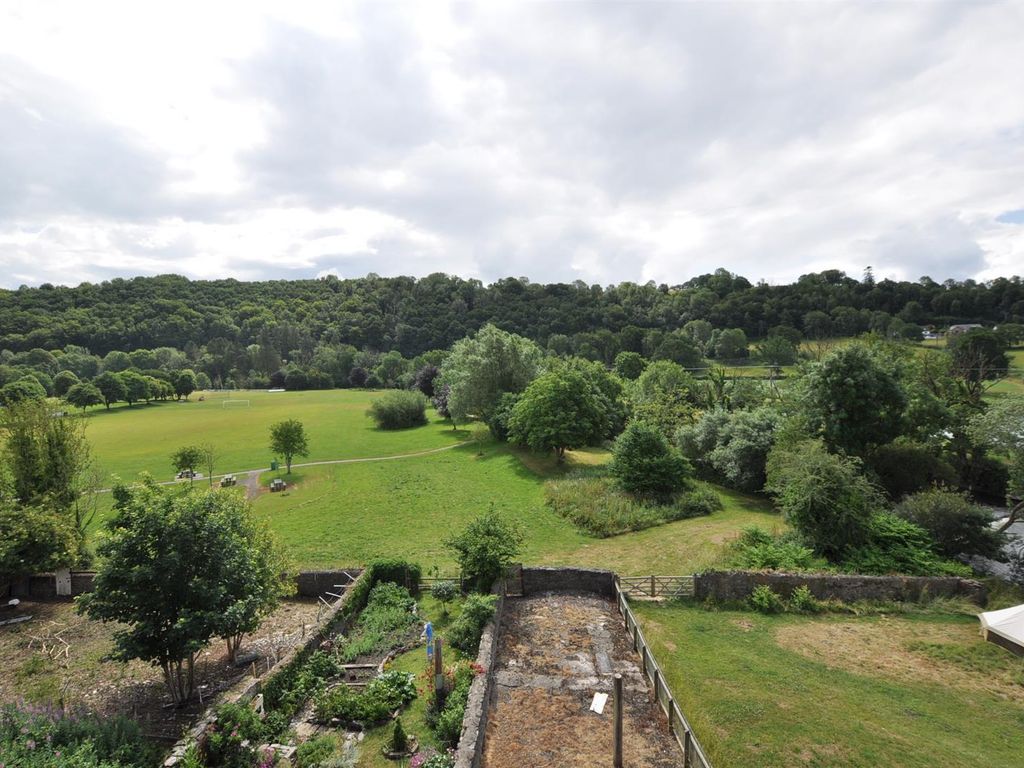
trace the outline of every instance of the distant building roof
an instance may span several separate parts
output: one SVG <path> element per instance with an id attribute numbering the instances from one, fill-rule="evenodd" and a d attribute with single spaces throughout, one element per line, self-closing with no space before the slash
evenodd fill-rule
<path id="1" fill-rule="evenodd" d="M 982 328 L 982 324 L 958 324 L 949 326 L 948 333 L 953 334 L 967 332 L 974 329 Z"/>

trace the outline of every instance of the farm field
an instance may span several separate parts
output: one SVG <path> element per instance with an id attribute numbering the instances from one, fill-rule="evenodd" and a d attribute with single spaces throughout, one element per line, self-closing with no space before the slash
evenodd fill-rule
<path id="1" fill-rule="evenodd" d="M 1024 668 L 1020 660 L 979 638 L 977 619 L 970 615 L 773 616 L 731 611 L 712 612 L 693 605 L 634 603 L 634 610 L 680 704 L 716 768 L 835 766 L 874 768 L 931 768 L 937 765 L 1024 766 L 1020 736 L 1024 723 Z"/>
<path id="2" fill-rule="evenodd" d="M 543 504 L 543 481 L 561 471 L 551 462 L 489 442 L 481 449 L 472 444 L 430 456 L 392 461 L 307 468 L 293 472 L 294 488 L 280 494 L 263 493 L 254 501 L 255 513 L 267 520 L 297 564 L 308 568 L 359 564 L 383 555 L 412 558 L 428 569 L 435 566 L 450 573 L 455 565 L 443 544 L 444 537 L 460 529 L 490 506 L 522 524 L 526 537 L 522 561 L 539 564 L 571 564 L 611 569 L 626 573 L 686 573 L 714 562 L 723 545 L 744 526 L 756 524 L 769 528 L 781 526 L 781 520 L 764 501 L 720 489 L 725 508 L 708 517 L 681 521 L 607 539 L 588 537 Z M 596 451 L 570 453 L 569 465 L 601 461 L 606 454 Z M 262 477 L 262 486 L 281 473 L 267 473 Z"/>
<path id="3" fill-rule="evenodd" d="M 101 406 L 87 411 L 87 437 L 92 444 L 95 461 L 102 471 L 132 481 L 141 471 L 149 471 L 158 481 L 173 478 L 169 455 L 183 445 L 211 443 L 217 452 L 217 474 L 270 466 L 269 429 L 274 422 L 294 418 L 305 424 L 310 451 L 307 461 L 385 456 L 444 447 L 468 438 L 468 432 L 456 430 L 430 410 L 431 422 L 427 427 L 389 432 L 378 430 L 364 412 L 382 392 L 355 390 L 319 390 L 281 393 L 242 391 L 227 393 L 193 393 L 189 401 L 114 406 L 108 411 Z M 249 400 L 249 407 L 223 407 L 226 399 Z"/>

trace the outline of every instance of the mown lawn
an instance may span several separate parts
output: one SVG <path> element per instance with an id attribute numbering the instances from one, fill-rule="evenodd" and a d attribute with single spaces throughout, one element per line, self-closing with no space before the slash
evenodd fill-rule
<path id="1" fill-rule="evenodd" d="M 90 409 L 87 413 L 87 437 L 92 445 L 95 462 L 102 471 L 130 480 L 145 470 L 161 481 L 174 477 L 169 455 L 183 445 L 212 444 L 218 456 L 216 472 L 221 473 L 268 467 L 273 456 L 269 449 L 269 428 L 275 422 L 294 418 L 304 423 L 311 455 L 305 461 L 383 456 L 440 448 L 469 438 L 469 432 L 453 429 L 430 409 L 431 422 L 426 426 L 407 430 L 379 431 L 365 411 L 382 392 L 349 390 L 328 390 L 278 393 L 251 391 L 229 393 L 194 393 L 189 401 L 157 403 Z M 249 400 L 249 407 L 223 407 L 226 399 Z"/>
<path id="2" fill-rule="evenodd" d="M 886 768 L 932 768 L 936 766 L 1024 766 L 1024 667 L 1021 660 L 979 638 L 977 619 L 967 615 L 829 616 L 771 616 L 735 611 L 712 612 L 693 605 L 638 603 L 633 607 L 677 697 L 715 768 L 767 768 L 799 766 Z"/>
<path id="3" fill-rule="evenodd" d="M 292 474 L 296 485 L 284 493 L 263 493 L 254 503 L 256 514 L 266 518 L 297 564 L 305 568 L 360 564 L 381 556 L 408 557 L 428 568 L 436 566 L 450 572 L 455 565 L 442 540 L 491 506 L 521 524 L 526 538 L 522 561 L 537 564 L 570 564 L 605 568 L 627 573 L 688 573 L 714 562 L 725 543 L 744 526 L 755 524 L 772 529 L 782 522 L 764 501 L 724 490 L 720 491 L 726 508 L 708 517 L 682 521 L 606 539 L 588 537 L 543 504 L 543 481 L 564 470 L 546 460 L 488 442 L 481 450 L 475 445 L 425 457 L 381 462 L 307 468 Z M 570 454 L 569 465 L 600 462 L 608 455 L 597 450 Z M 264 484 L 276 473 L 265 473 Z"/>

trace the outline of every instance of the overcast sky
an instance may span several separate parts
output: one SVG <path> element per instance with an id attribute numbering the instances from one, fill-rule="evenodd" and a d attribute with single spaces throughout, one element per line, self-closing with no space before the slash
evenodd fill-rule
<path id="1" fill-rule="evenodd" d="M 74 283 L 169 271 L 199 278 L 267 278 L 451 273 L 489 281 L 509 275 L 547 281 L 678 283 L 718 267 L 777 283 L 828 267 L 906 279 L 1024 274 L 1024 3 L 478 3 L 127 2 L 30 2 L 0 5 L 0 286 Z"/>

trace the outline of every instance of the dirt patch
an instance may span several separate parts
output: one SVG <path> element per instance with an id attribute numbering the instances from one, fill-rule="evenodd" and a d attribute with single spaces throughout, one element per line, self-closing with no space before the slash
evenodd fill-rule
<path id="1" fill-rule="evenodd" d="M 54 704 L 62 700 L 69 706 L 80 706 L 103 715 L 124 714 L 138 720 L 153 738 L 175 740 L 202 709 L 198 699 L 181 709 L 170 708 L 159 669 L 139 661 L 124 663 L 111 660 L 113 634 L 119 625 L 92 621 L 76 613 L 73 604 L 66 602 L 35 603 L 24 601 L 20 613 L 33 615 L 33 621 L 0 628 L 0 701 L 25 701 Z M 245 639 L 240 654 L 254 656 L 256 665 L 263 670 L 302 638 L 304 624 L 307 631 L 315 624 L 318 610 L 315 600 L 295 600 L 284 601 L 256 632 Z M 198 656 L 196 674 L 205 701 L 227 688 L 251 669 L 229 665 L 223 641 L 215 641 Z"/>
<path id="2" fill-rule="evenodd" d="M 681 753 L 668 730 L 666 718 L 654 702 L 620 619 L 611 601 L 594 596 L 550 595 L 508 600 L 502 622 L 502 632 L 495 669 L 496 691 L 490 706 L 483 763 L 486 768 L 555 768 L 611 764 L 614 703 L 609 699 L 601 715 L 589 710 L 595 692 L 611 693 L 613 674 L 623 674 L 624 702 L 624 759 L 629 768 L 667 768 L 681 764 Z"/>
<path id="3" fill-rule="evenodd" d="M 747 619 L 736 619 L 729 622 L 744 632 L 750 632 L 753 628 L 753 622 Z"/>
<path id="4" fill-rule="evenodd" d="M 984 675 L 935 653 L 928 653 L 922 646 L 962 650 L 980 657 L 990 654 L 975 625 L 902 621 L 897 618 L 856 622 L 808 621 L 780 627 L 775 634 L 776 642 L 782 647 L 828 666 L 871 677 L 883 677 L 902 682 L 927 682 L 969 691 L 982 691 L 1024 703 L 1024 687 L 1021 683 L 1021 670 L 1018 664 L 993 665 Z"/>

